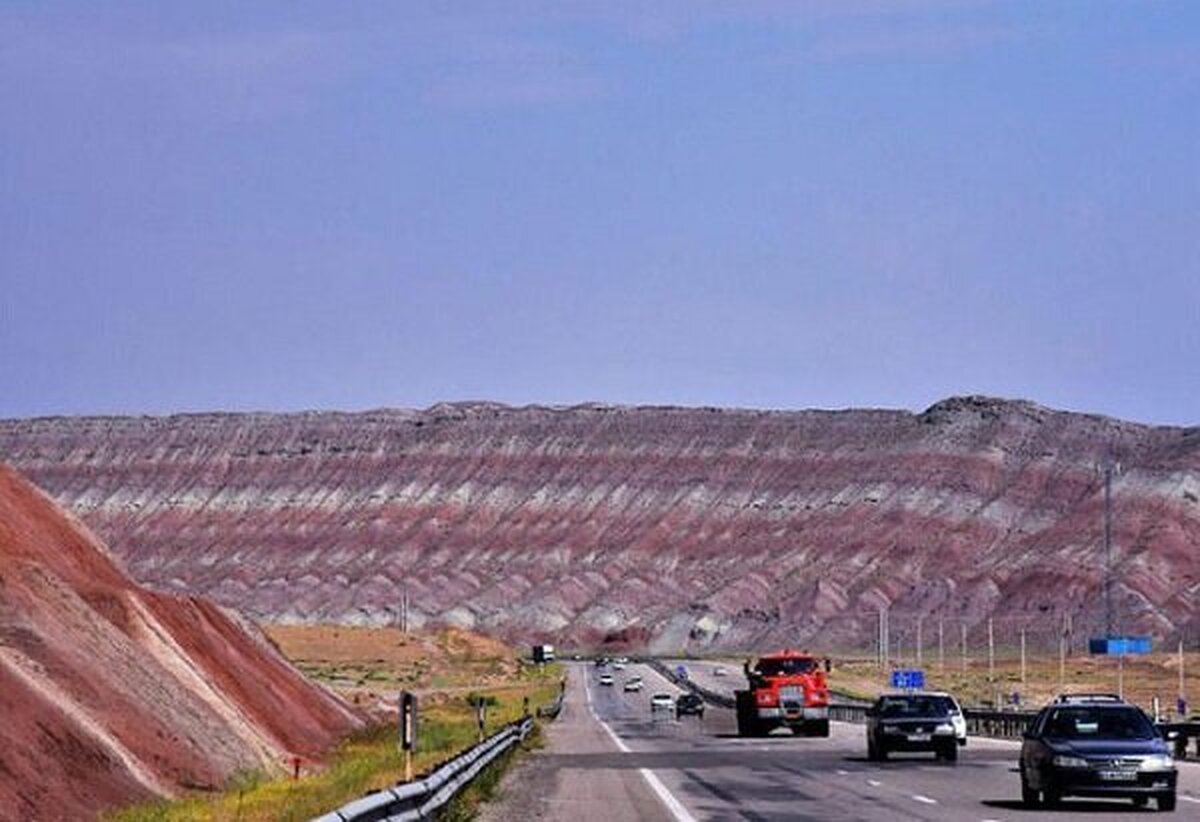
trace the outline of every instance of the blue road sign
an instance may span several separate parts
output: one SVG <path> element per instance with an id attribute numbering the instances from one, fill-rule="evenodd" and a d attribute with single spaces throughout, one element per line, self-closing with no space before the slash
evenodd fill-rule
<path id="1" fill-rule="evenodd" d="M 1093 638 L 1089 640 L 1089 653 L 1096 655 L 1137 655 L 1150 653 L 1152 648 L 1151 636 L 1110 636 L 1109 637 Z"/>
<path id="2" fill-rule="evenodd" d="M 896 689 L 902 689 L 906 690 L 921 689 L 925 688 L 925 678 L 923 670 L 897 670 L 892 672 L 891 677 L 891 686 Z"/>
<path id="3" fill-rule="evenodd" d="M 688 680 L 688 675 L 686 667 L 682 665 L 678 665 L 676 669 L 676 674 L 679 679 L 684 680 Z"/>

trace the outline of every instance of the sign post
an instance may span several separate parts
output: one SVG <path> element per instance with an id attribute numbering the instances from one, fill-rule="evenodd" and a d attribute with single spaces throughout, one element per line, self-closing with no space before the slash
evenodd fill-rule
<path id="1" fill-rule="evenodd" d="M 405 781 L 412 781 L 412 756 L 417 744 L 418 722 L 418 700 L 415 694 L 405 691 L 400 694 L 399 705 L 400 744 L 405 756 Z"/>

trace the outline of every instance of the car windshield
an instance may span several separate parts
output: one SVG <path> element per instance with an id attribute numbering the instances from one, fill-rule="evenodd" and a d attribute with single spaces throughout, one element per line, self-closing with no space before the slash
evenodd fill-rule
<path id="1" fill-rule="evenodd" d="M 941 696 L 905 696 L 901 697 L 884 697 L 880 700 L 878 711 L 881 716 L 890 718 L 945 716 L 951 715 L 952 710 L 952 703 L 949 698 Z"/>
<path id="2" fill-rule="evenodd" d="M 810 673 L 816 669 L 816 661 L 811 658 L 780 658 L 774 659 L 768 658 L 759 660 L 755 670 L 763 676 L 774 676 L 804 674 Z"/>
<path id="3" fill-rule="evenodd" d="M 1047 720 L 1046 735 L 1057 738 L 1070 739 L 1152 739 L 1155 735 L 1154 728 L 1140 710 L 1131 707 L 1105 708 L 1075 706 L 1056 709 Z"/>

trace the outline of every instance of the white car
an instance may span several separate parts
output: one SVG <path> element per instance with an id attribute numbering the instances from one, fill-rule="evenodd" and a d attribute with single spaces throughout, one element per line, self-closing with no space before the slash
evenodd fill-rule
<path id="1" fill-rule="evenodd" d="M 639 677 L 635 677 L 625 681 L 623 687 L 625 692 L 640 692 L 643 687 L 643 680 Z"/>
<path id="2" fill-rule="evenodd" d="M 614 686 L 614 677 L 610 673 L 605 673 L 600 675 L 599 680 L 599 684 L 603 686 Z"/>
<path id="3" fill-rule="evenodd" d="M 612 664 L 612 668 L 617 671 L 621 671 L 625 670 L 625 663 L 618 661 L 614 661 Z"/>
<path id="4" fill-rule="evenodd" d="M 713 669 L 712 673 L 714 677 L 723 677 L 727 675 L 727 672 L 724 668 L 718 667 Z"/>
<path id="5" fill-rule="evenodd" d="M 951 721 L 955 730 L 955 735 L 959 746 L 965 746 L 967 743 L 967 726 L 964 714 L 959 704 L 955 698 L 946 692 L 921 692 L 931 696 L 943 697 L 950 701 L 951 709 Z"/>
<path id="6" fill-rule="evenodd" d="M 656 693 L 651 697 L 650 706 L 652 711 L 664 710 L 673 711 L 675 706 L 675 700 L 669 693 Z"/>

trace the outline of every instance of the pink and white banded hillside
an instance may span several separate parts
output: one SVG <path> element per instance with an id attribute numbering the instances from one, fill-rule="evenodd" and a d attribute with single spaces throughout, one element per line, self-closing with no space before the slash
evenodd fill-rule
<path id="1" fill-rule="evenodd" d="M 512 638 L 584 643 L 615 641 L 661 649 L 727 647 L 802 642 L 864 646 L 873 635 L 876 610 L 889 604 L 893 626 L 910 625 L 917 615 L 978 625 L 989 616 L 1054 628 L 1068 612 L 1081 634 L 1101 625 L 1103 491 L 1097 465 L 1111 452 L 1124 466 L 1114 485 L 1119 579 L 1114 592 L 1124 628 L 1168 638 L 1200 629 L 1200 428 L 1152 427 L 1014 401 L 967 396 L 941 401 L 922 413 L 888 410 L 766 411 L 660 407 L 510 407 L 486 403 L 441 404 L 422 411 L 214 414 L 143 417 L 48 418 L 0 421 L 0 453 L 99 533 L 140 582 L 167 591 L 200 594 L 268 620 L 376 623 L 394 619 L 403 587 L 409 592 L 413 620 L 461 624 Z"/>

